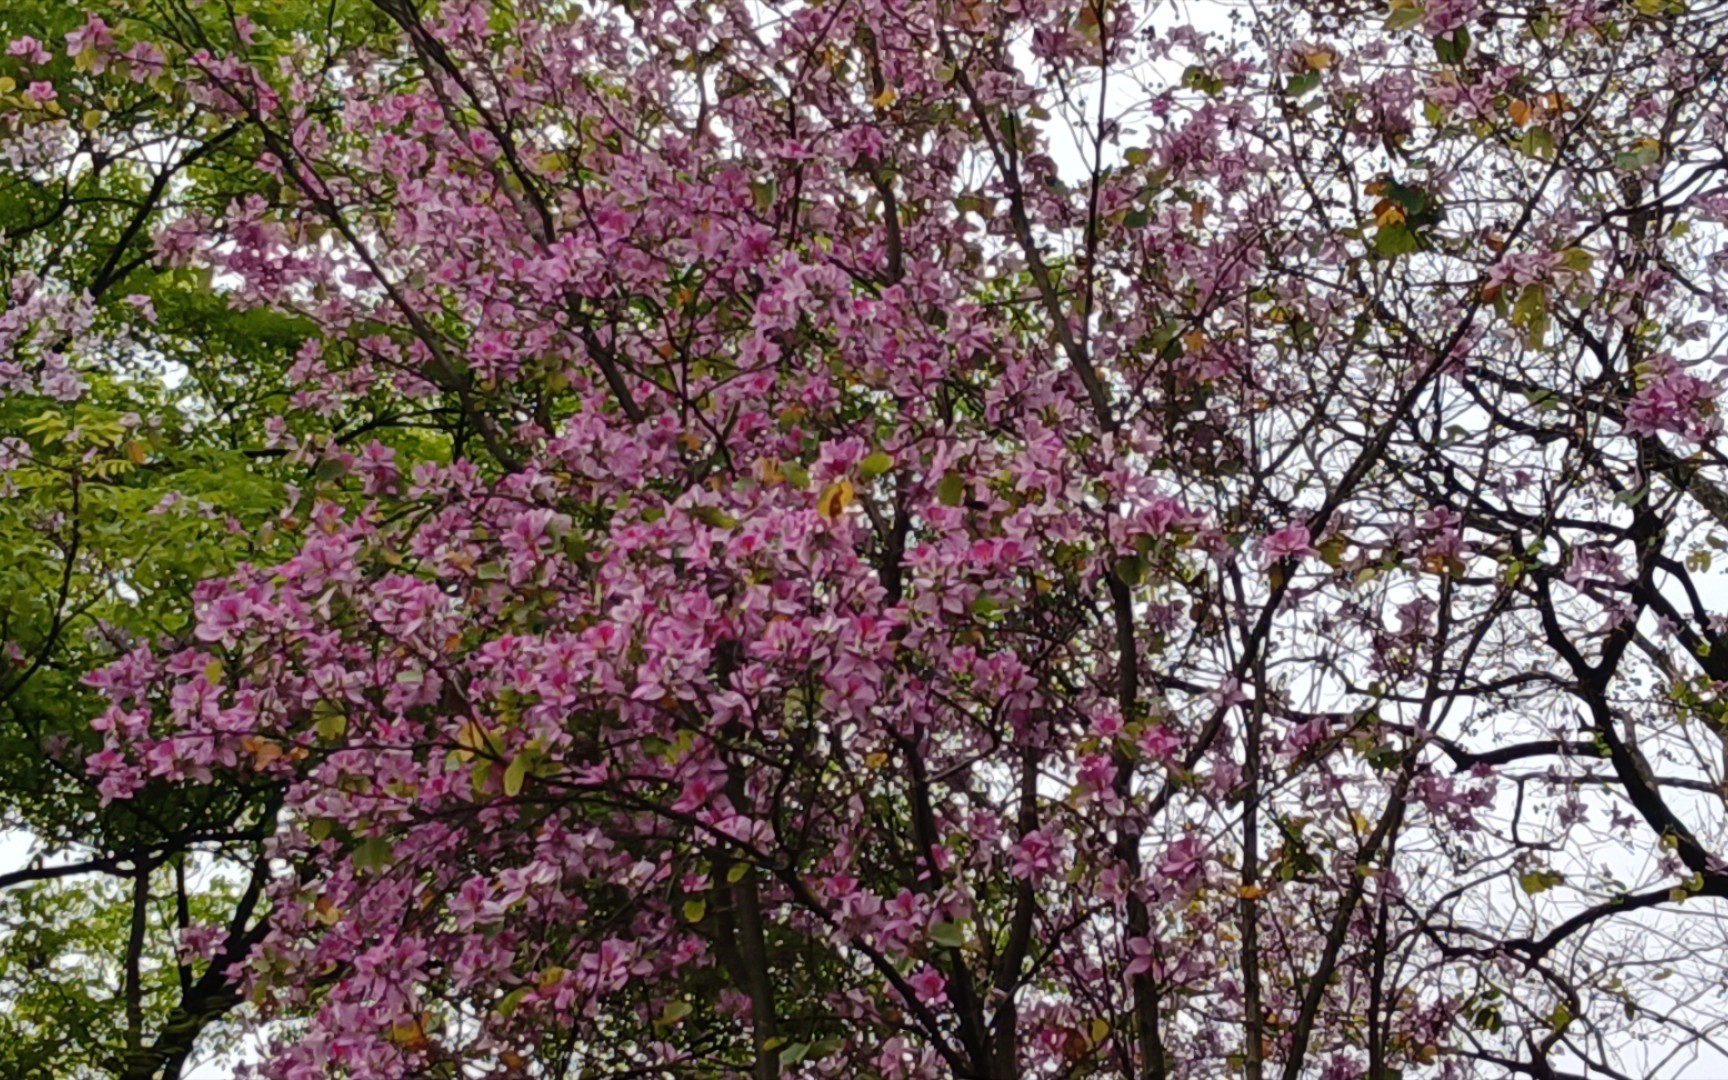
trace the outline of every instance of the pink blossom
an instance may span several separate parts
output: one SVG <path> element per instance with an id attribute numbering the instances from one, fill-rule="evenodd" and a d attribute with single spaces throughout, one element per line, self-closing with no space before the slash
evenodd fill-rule
<path id="1" fill-rule="evenodd" d="M 1292 560 L 1316 556 L 1320 553 L 1312 546 L 1309 528 L 1303 524 L 1293 524 L 1266 535 L 1261 542 L 1262 564 L 1269 567 L 1288 558 Z"/>
<path id="2" fill-rule="evenodd" d="M 1203 871 L 1206 860 L 1204 846 L 1196 837 L 1187 836 L 1170 844 L 1158 865 L 1158 872 L 1180 887 L 1187 888 L 1194 884 Z"/>
<path id="3" fill-rule="evenodd" d="M 85 24 L 65 35 L 68 57 L 75 57 L 88 49 L 99 53 L 109 48 L 113 43 L 112 30 L 101 17 L 92 12 L 87 14 Z M 95 68 L 95 73 L 100 74 L 102 68 Z"/>
<path id="4" fill-rule="evenodd" d="M 948 1000 L 945 992 L 946 980 L 939 972 L 926 965 L 913 974 L 907 977 L 906 981 L 918 1000 L 924 1004 L 933 1007 L 939 1007 L 946 1004 Z"/>
<path id="5" fill-rule="evenodd" d="M 1012 847 L 1012 864 L 1010 872 L 1016 878 L 1038 882 L 1057 871 L 1059 850 L 1054 840 L 1046 830 L 1036 830 L 1026 834 Z"/>
<path id="6" fill-rule="evenodd" d="M 1629 434 L 1646 437 L 1664 433 L 1672 433 L 1694 441 L 1702 440 L 1721 428 L 1721 418 L 1715 414 L 1714 402 L 1721 389 L 1716 384 L 1694 376 L 1666 356 L 1656 356 L 1646 362 L 1638 390 L 1626 405 L 1624 427 Z"/>
<path id="7" fill-rule="evenodd" d="M 1181 745 L 1181 740 L 1171 728 L 1161 722 L 1146 726 L 1137 742 L 1141 753 L 1150 759 L 1168 762 L 1174 758 Z"/>
<path id="8" fill-rule="evenodd" d="M 183 958 L 208 961 L 220 950 L 227 940 L 227 931 L 219 926 L 193 925 L 181 930 L 178 945 L 178 951 Z"/>
<path id="9" fill-rule="evenodd" d="M 1140 975 L 1154 973 L 1159 966 L 1157 945 L 1146 936 L 1130 937 L 1126 943 L 1131 961 L 1123 969 L 1124 978 L 1131 980 Z"/>
<path id="10" fill-rule="evenodd" d="M 202 642 L 232 642 L 238 631 L 245 626 L 254 609 L 253 601 L 245 594 L 229 593 L 221 596 L 202 609 L 195 635 Z"/>
<path id="11" fill-rule="evenodd" d="M 26 35 L 15 39 L 8 43 L 5 55 L 23 58 L 28 63 L 34 65 L 47 64 L 52 58 L 52 54 L 47 51 L 41 42 L 33 37 Z"/>

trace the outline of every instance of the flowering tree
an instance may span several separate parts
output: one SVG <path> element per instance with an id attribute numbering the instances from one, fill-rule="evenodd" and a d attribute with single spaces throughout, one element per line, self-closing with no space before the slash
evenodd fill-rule
<path id="1" fill-rule="evenodd" d="M 197 586 L 194 625 L 129 650 L 85 680 L 109 699 L 87 767 L 110 802 L 239 783 L 272 792 L 270 920 L 231 969 L 277 1037 L 271 1076 L 1343 1077 L 1675 1074 L 1714 1020 L 1695 994 L 1724 958 L 1718 902 L 1728 895 L 1720 618 L 1711 609 L 1710 561 L 1728 527 L 1711 322 L 1725 294 L 1724 19 L 1709 5 L 1280 4 L 1201 24 L 1132 3 L 371 3 L 389 31 L 352 38 L 172 2 L 123 26 L 90 19 L 76 51 L 104 65 L 149 48 L 211 124 L 245 133 L 255 182 L 229 204 L 172 214 L 153 235 L 165 266 L 211 272 L 234 306 L 305 322 L 288 398 L 260 432 L 298 473 L 261 554 Z M 234 927 L 188 925 L 181 946 L 209 958 L 235 946 Z M 410 413 L 428 419 L 412 442 L 341 419 Z M 1628 1059 L 1633 1038 L 1674 1056 Z"/>

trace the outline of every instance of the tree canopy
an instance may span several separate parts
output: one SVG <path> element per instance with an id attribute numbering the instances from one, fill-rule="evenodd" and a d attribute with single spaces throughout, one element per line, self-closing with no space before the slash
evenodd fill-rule
<path id="1" fill-rule="evenodd" d="M 1206 1078 L 1679 1077 L 1719 1045 L 1728 927 L 1728 616 L 1716 562 L 1728 548 L 1728 468 L 1718 407 L 1728 306 L 1728 15 L 1720 1 L 1281 0 L 1197 9 L 1128 0 L 288 0 L 25 1 L 0 13 L 0 289 L 0 811 L 36 850 L 0 881 L 0 1071 L 167 1080 L 251 1030 L 271 1048 L 246 1067 L 271 1078 L 528 1077 Z"/>

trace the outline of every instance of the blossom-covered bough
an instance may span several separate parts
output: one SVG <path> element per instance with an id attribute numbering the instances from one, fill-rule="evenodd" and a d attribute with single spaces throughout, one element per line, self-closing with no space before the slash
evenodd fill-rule
<path id="1" fill-rule="evenodd" d="M 376 3 L 393 32 L 351 49 L 172 4 L 90 48 L 150 43 L 213 119 L 255 137 L 271 193 L 178 219 L 155 238 L 164 261 L 213 270 L 235 303 L 313 320 L 280 441 L 308 475 L 275 525 L 298 553 L 201 584 L 195 629 L 136 649 L 90 678 L 112 701 L 91 766 L 115 801 L 154 785 L 266 779 L 282 790 L 268 933 L 234 972 L 277 1037 L 269 1076 L 1276 1077 L 1674 1076 L 1713 1041 L 1728 882 L 1722 687 L 1728 658 L 1711 569 L 1728 529 L 1718 415 L 1728 22 L 1718 3 L 1263 3 L 1195 22 L 1184 8 L 1098 2 Z M 295 437 L 294 415 L 337 416 L 383 399 L 437 414 L 441 444 Z"/>

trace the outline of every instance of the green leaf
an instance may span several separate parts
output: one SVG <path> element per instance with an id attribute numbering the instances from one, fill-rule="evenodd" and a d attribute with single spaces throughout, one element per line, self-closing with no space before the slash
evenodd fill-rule
<path id="1" fill-rule="evenodd" d="M 394 861 L 394 853 L 393 846 L 389 840 L 382 838 L 370 838 L 357 845 L 350 858 L 353 865 L 359 871 L 371 873 L 381 872 L 389 867 Z"/>
<path id="2" fill-rule="evenodd" d="M 771 178 L 752 181 L 750 185 L 756 211 L 760 214 L 766 214 L 772 209 L 777 198 L 778 190 L 777 182 Z"/>
<path id="3" fill-rule="evenodd" d="M 1545 161 L 1552 160 L 1556 153 L 1556 145 L 1550 131 L 1544 126 L 1534 126 L 1525 132 L 1518 142 L 1520 151 L 1530 157 Z"/>
<path id="4" fill-rule="evenodd" d="M 1563 883 L 1564 876 L 1551 870 L 1538 870 L 1524 873 L 1518 878 L 1521 889 L 1528 895 L 1535 895 L 1549 890 Z"/>
<path id="5" fill-rule="evenodd" d="M 686 921 L 693 924 L 701 922 L 706 912 L 706 901 L 702 898 L 694 898 L 683 901 L 682 912 Z"/>
<path id="6" fill-rule="evenodd" d="M 1570 1025 L 1572 1018 L 1569 1010 L 1564 1003 L 1557 1002 L 1549 1018 L 1549 1024 L 1557 1032 L 1563 1031 Z"/>
<path id="7" fill-rule="evenodd" d="M 1381 256 L 1388 259 L 1415 252 L 1420 247 L 1417 238 L 1404 223 L 1380 227 L 1376 232 L 1374 239 L 1375 250 Z"/>
<path id="8" fill-rule="evenodd" d="M 965 491 L 965 480 L 959 473 L 951 471 L 944 474 L 938 482 L 936 492 L 938 498 L 942 505 L 953 507 L 959 506 L 963 499 Z"/>
<path id="9" fill-rule="evenodd" d="M 1424 8 L 1416 6 L 1406 6 L 1397 8 L 1389 13 L 1383 25 L 1384 30 L 1395 32 L 1407 29 L 1419 23 L 1425 14 Z"/>
<path id="10" fill-rule="evenodd" d="M 672 1001 L 665 1005 L 655 1023 L 660 1026 L 667 1027 L 674 1025 L 690 1015 L 694 1010 L 690 1003 L 683 1001 Z"/>
<path id="11" fill-rule="evenodd" d="M 1527 346 L 1534 349 L 1543 348 L 1549 323 L 1546 287 L 1533 284 L 1524 288 L 1510 315 L 1510 321 L 1514 326 L 1523 330 Z"/>
<path id="12" fill-rule="evenodd" d="M 994 205 L 992 201 L 984 196 L 973 193 L 969 193 L 954 197 L 953 202 L 956 209 L 962 213 L 972 213 L 987 219 L 994 215 Z"/>
<path id="13" fill-rule="evenodd" d="M 333 742 L 342 738 L 346 733 L 348 724 L 346 714 L 327 702 L 321 701 L 313 708 L 315 733 L 326 742 Z"/>
<path id="14" fill-rule="evenodd" d="M 737 518 L 715 507 L 704 506 L 694 509 L 693 516 L 711 527 L 728 530 L 733 528 L 739 523 Z"/>
<path id="15" fill-rule="evenodd" d="M 502 785 L 504 794 L 508 797 L 514 797 L 520 794 L 528 773 L 527 754 L 519 754 L 513 757 L 504 774 Z"/>
<path id="16" fill-rule="evenodd" d="M 862 477 L 873 478 L 889 471 L 893 465 L 893 458 L 885 452 L 876 451 L 864 458 L 859 466 L 859 472 Z"/>
<path id="17" fill-rule="evenodd" d="M 960 949 L 965 945 L 965 936 L 963 928 L 957 923 L 945 921 L 934 924 L 931 928 L 929 936 L 934 943 L 945 948 Z"/>
<path id="18" fill-rule="evenodd" d="M 1188 88 L 1198 90 L 1210 96 L 1215 96 L 1224 90 L 1224 81 L 1204 66 L 1194 65 L 1186 69 L 1183 78 L 1183 85 Z"/>
<path id="19" fill-rule="evenodd" d="M 1448 64 L 1461 64 L 1469 52 L 1471 41 L 1468 29 L 1461 26 L 1446 35 L 1436 36 L 1432 41 L 1436 55 L 1440 62 Z"/>
<path id="20" fill-rule="evenodd" d="M 817 1060 L 832 1055 L 844 1047 L 844 1040 L 834 1037 L 825 1037 L 812 1043 L 806 1055 L 806 1060 Z"/>
<path id="21" fill-rule="evenodd" d="M 1615 167 L 1623 171 L 1640 171 L 1658 162 L 1661 157 L 1661 148 L 1659 143 L 1647 139 L 1641 141 L 1631 150 L 1617 154 L 1614 159 Z"/>

